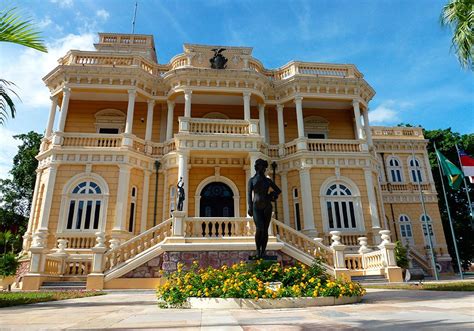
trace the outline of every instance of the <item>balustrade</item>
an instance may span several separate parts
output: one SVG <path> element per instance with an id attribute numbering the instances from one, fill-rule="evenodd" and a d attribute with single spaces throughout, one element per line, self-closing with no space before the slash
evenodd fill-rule
<path id="1" fill-rule="evenodd" d="M 308 139 L 307 142 L 308 150 L 314 152 L 362 152 L 361 144 L 357 141 L 351 140 L 339 140 L 317 139 Z"/>
<path id="2" fill-rule="evenodd" d="M 341 232 L 340 236 L 340 240 L 341 244 L 348 246 L 355 246 L 359 245 L 358 240 L 358 238 L 366 234 L 364 233 L 347 233 Z M 324 236 L 324 242 L 329 245 L 331 242 L 331 234 L 330 236 L 329 234 Z"/>
<path id="3" fill-rule="evenodd" d="M 195 134 L 204 134 L 211 135 L 215 134 L 236 135 L 245 135 L 252 134 L 257 132 L 252 132 L 251 127 L 253 121 L 237 120 L 214 119 L 198 118 L 193 118 L 179 117 L 180 128 L 180 132 L 183 132 Z"/>
<path id="4" fill-rule="evenodd" d="M 347 269 L 352 270 L 362 270 L 364 269 L 362 259 L 363 261 L 363 258 L 361 254 L 345 254 L 345 264 Z"/>
<path id="5" fill-rule="evenodd" d="M 363 254 L 363 257 L 364 269 L 370 270 L 371 269 L 381 269 L 385 267 L 385 266 L 383 258 L 383 254 L 381 250 L 377 250 L 366 254 Z"/>
<path id="6" fill-rule="evenodd" d="M 166 237 L 171 236 L 171 218 L 153 227 L 148 230 L 116 247 L 113 244 L 113 248 L 104 254 L 105 266 L 105 271 L 107 271 L 137 255 L 160 242 L 162 242 Z"/>
<path id="7" fill-rule="evenodd" d="M 255 230 L 255 226 L 252 218 L 240 217 L 242 218 L 231 218 L 227 217 L 215 218 L 196 218 L 190 217 L 185 219 L 185 236 L 190 237 L 205 237 L 209 238 L 216 237 L 250 237 L 254 236 Z"/>
<path id="8" fill-rule="evenodd" d="M 48 256 L 45 259 L 44 272 L 45 274 L 54 276 L 58 276 L 62 274 L 62 270 L 63 260 L 60 258 L 56 258 Z"/>
<path id="9" fill-rule="evenodd" d="M 417 192 L 419 191 L 419 187 L 417 183 L 382 183 L 381 186 L 382 191 L 401 192 Z M 421 183 L 420 185 L 422 190 L 425 191 L 431 191 L 431 185 L 428 183 Z"/>
<path id="10" fill-rule="evenodd" d="M 61 135 L 63 138 L 62 147 L 90 147 L 109 148 L 113 148 L 120 147 L 122 143 L 122 136 L 120 135 L 91 134 L 72 133 L 62 133 Z"/>
<path id="11" fill-rule="evenodd" d="M 95 244 L 95 240 L 96 238 L 94 234 L 87 235 L 83 234 L 75 235 L 70 234 L 72 235 L 56 235 L 57 239 L 63 239 L 67 241 L 67 249 L 88 249 L 92 248 Z"/>
<path id="12" fill-rule="evenodd" d="M 65 260 L 63 276 L 87 276 L 91 271 L 92 264 L 92 260 L 78 259 L 73 258 L 69 258 Z"/>

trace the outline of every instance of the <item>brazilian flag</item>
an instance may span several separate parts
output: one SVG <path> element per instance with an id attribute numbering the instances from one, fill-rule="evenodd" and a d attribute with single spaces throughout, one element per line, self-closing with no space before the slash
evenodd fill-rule
<path id="1" fill-rule="evenodd" d="M 458 168 L 450 161 L 440 152 L 436 149 L 435 149 L 443 174 L 448 177 L 448 182 L 451 188 L 455 189 L 455 190 L 459 188 L 462 182 L 463 175 L 460 169 Z"/>

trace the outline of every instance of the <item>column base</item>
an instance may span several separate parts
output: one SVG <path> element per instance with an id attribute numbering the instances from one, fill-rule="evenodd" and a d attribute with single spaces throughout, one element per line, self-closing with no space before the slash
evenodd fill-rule
<path id="1" fill-rule="evenodd" d="M 403 282 L 403 278 L 402 269 L 399 267 L 386 267 L 385 270 L 386 277 L 390 283 L 393 282 Z"/>
<path id="2" fill-rule="evenodd" d="M 27 291 L 34 291 L 39 290 L 43 280 L 43 277 L 39 274 L 35 274 L 31 273 L 33 274 L 27 274 L 23 277 L 22 286 L 22 290 Z"/>
<path id="3" fill-rule="evenodd" d="M 312 238 L 317 238 L 318 233 L 316 229 L 304 229 L 300 231 L 302 232 L 302 233 Z"/>
<path id="4" fill-rule="evenodd" d="M 86 290 L 100 290 L 104 289 L 104 274 L 98 273 L 92 273 L 87 276 Z"/>

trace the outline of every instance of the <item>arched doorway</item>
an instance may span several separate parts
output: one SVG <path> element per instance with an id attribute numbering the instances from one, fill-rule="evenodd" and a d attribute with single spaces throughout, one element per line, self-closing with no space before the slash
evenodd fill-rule
<path id="1" fill-rule="evenodd" d="M 220 182 L 211 182 L 204 187 L 201 192 L 200 201 L 200 217 L 234 217 L 234 194 L 231 188 L 227 184 Z"/>

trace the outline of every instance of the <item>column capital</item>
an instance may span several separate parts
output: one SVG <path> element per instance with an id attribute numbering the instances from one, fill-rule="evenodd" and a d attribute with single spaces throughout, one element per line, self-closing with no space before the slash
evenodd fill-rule
<path id="1" fill-rule="evenodd" d="M 137 92 L 136 89 L 132 88 L 134 89 L 131 89 L 127 90 L 129 96 L 131 95 L 135 96 Z"/>
<path id="2" fill-rule="evenodd" d="M 119 170 L 121 172 L 126 172 L 130 171 L 133 167 L 131 165 L 127 164 L 118 164 Z"/>
<path id="3" fill-rule="evenodd" d="M 184 91 L 183 91 L 185 95 L 191 95 L 193 91 L 191 90 L 193 89 L 184 89 Z"/>
<path id="4" fill-rule="evenodd" d="M 360 101 L 358 99 L 354 99 L 352 100 L 352 104 L 355 108 L 356 104 L 360 109 Z"/>
<path id="5" fill-rule="evenodd" d="M 303 97 L 299 95 L 295 95 L 297 96 L 294 96 L 294 100 L 295 104 L 301 102 L 302 102 L 303 98 Z"/>
<path id="6" fill-rule="evenodd" d="M 153 99 L 148 99 L 147 103 L 149 104 L 147 105 L 153 107 L 155 104 L 155 100 Z"/>
<path id="7" fill-rule="evenodd" d="M 276 105 L 277 111 L 283 111 L 284 107 L 284 105 L 282 104 L 278 104 Z"/>
<path id="8" fill-rule="evenodd" d="M 168 107 L 174 107 L 175 105 L 175 101 L 171 100 L 167 100 L 167 103 Z"/>
<path id="9" fill-rule="evenodd" d="M 259 109 L 264 109 L 265 108 L 265 104 L 263 103 L 259 103 L 258 105 Z"/>
<path id="10" fill-rule="evenodd" d="M 51 98 L 50 99 L 52 102 L 57 104 L 58 102 L 58 95 L 53 95 L 49 97 Z"/>
<path id="11" fill-rule="evenodd" d="M 248 91 L 244 91 L 243 94 L 244 97 L 250 97 L 252 93 Z"/>
<path id="12" fill-rule="evenodd" d="M 71 92 L 71 88 L 67 86 L 65 86 L 62 88 L 62 92 L 65 94 L 70 94 Z"/>

